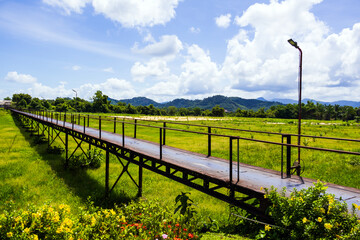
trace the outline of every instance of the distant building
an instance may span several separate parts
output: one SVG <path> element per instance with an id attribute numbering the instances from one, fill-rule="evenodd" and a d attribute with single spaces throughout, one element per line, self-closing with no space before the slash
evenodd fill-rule
<path id="1" fill-rule="evenodd" d="M 0 100 L 0 108 L 7 108 L 11 106 L 12 101 L 10 100 Z"/>

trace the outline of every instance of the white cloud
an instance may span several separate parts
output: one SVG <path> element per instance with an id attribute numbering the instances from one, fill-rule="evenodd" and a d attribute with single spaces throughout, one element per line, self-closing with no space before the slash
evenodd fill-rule
<path id="1" fill-rule="evenodd" d="M 136 92 L 130 82 L 122 79 L 114 78 L 109 78 L 104 82 L 95 84 L 91 83 L 84 84 L 77 88 L 75 88 L 78 96 L 87 100 L 91 99 L 96 91 L 99 90 L 110 97 L 117 99 L 127 98 L 131 98 L 137 96 Z M 36 82 L 29 88 L 24 92 L 28 93 L 33 97 L 39 97 L 47 99 L 54 99 L 57 97 L 73 97 L 74 95 L 73 88 L 67 89 L 64 82 L 59 85 L 55 87 L 48 86 L 41 83 Z"/>
<path id="2" fill-rule="evenodd" d="M 190 32 L 197 34 L 200 33 L 200 28 L 191 27 L 190 30 Z"/>
<path id="3" fill-rule="evenodd" d="M 133 87 L 131 83 L 123 79 L 113 78 L 109 78 L 104 82 L 97 84 L 92 84 L 90 83 L 82 85 L 78 88 L 79 90 L 79 96 L 81 96 L 86 99 L 90 99 L 94 94 L 97 90 L 102 90 L 103 94 L 107 95 L 112 98 L 116 99 L 129 98 L 136 96 L 136 92 Z"/>
<path id="4" fill-rule="evenodd" d="M 127 0 L 93 0 L 92 3 L 96 13 L 103 14 L 104 16 L 122 24 L 122 26 L 131 28 L 134 27 L 145 27 L 149 26 L 151 27 L 155 25 L 161 24 L 163 25 L 175 17 L 175 8 L 177 7 L 179 0 L 150 0 L 152 1 L 134 0 L 131 1 Z"/>
<path id="5" fill-rule="evenodd" d="M 46 99 L 54 99 L 57 97 L 71 97 L 75 94 L 74 93 L 71 89 L 66 89 L 64 85 L 64 84 L 61 83 L 60 85 L 56 87 L 52 87 L 44 85 L 41 83 L 34 83 L 26 92 L 30 94 L 33 97 L 40 97 Z"/>
<path id="6" fill-rule="evenodd" d="M 112 67 L 108 67 L 108 68 L 103 69 L 104 72 L 113 73 L 114 73 L 114 71 Z"/>
<path id="7" fill-rule="evenodd" d="M 183 45 L 176 35 L 163 35 L 165 36 L 161 36 L 160 41 L 148 45 L 141 49 L 139 49 L 137 44 L 132 48 L 133 52 L 146 55 L 157 57 L 175 56 L 177 54 L 183 49 Z"/>
<path id="8" fill-rule="evenodd" d="M 132 76 L 135 81 L 143 82 L 146 78 L 150 77 L 154 77 L 160 79 L 162 78 L 160 77 L 168 76 L 170 72 L 170 70 L 167 66 L 167 64 L 165 60 L 160 58 L 152 58 L 151 60 L 144 64 L 137 62 L 132 66 L 131 71 Z"/>
<path id="9" fill-rule="evenodd" d="M 45 3 L 49 5 L 54 7 L 58 7 L 62 9 L 67 15 L 71 14 L 71 12 L 79 13 L 80 14 L 82 13 L 82 9 L 86 6 L 86 4 L 90 2 L 90 0 L 41 0 Z"/>
<path id="10" fill-rule="evenodd" d="M 36 83 L 37 79 L 34 77 L 30 75 L 26 74 L 19 74 L 15 71 L 11 72 L 8 72 L 7 77 L 6 75 L 5 80 L 12 82 L 25 84 L 29 84 Z"/>
<path id="11" fill-rule="evenodd" d="M 330 30 L 327 25 L 316 17 L 310 10 L 315 4 L 320 4 L 321 0 L 286 0 L 282 1 L 272 1 L 268 4 L 255 4 L 249 7 L 242 15 L 235 18 L 235 22 L 240 28 L 238 34 L 228 41 L 226 57 L 221 70 L 222 81 L 230 80 L 233 88 L 250 92 L 267 91 L 264 97 L 278 95 L 296 98 L 297 94 L 298 60 L 299 62 L 298 51 L 287 43 L 287 39 L 293 38 L 303 50 L 303 89 L 304 97 L 320 99 L 325 98 L 329 99 L 328 92 L 337 95 L 342 91 L 334 90 L 346 87 L 360 85 L 360 28 L 360 24 L 356 24 L 350 29 L 345 29 L 341 32 L 329 34 Z M 344 95 L 336 99 L 348 98 L 359 99 L 354 93 L 349 95 Z"/>
<path id="12" fill-rule="evenodd" d="M 211 61 L 210 54 L 206 52 L 197 45 L 191 45 L 187 50 L 188 55 L 186 57 L 186 61 L 181 66 L 183 70 L 179 77 L 182 84 L 183 92 L 189 95 L 194 95 L 207 93 L 211 93 L 221 88 L 219 81 L 219 74 L 217 64 Z"/>
<path id="13" fill-rule="evenodd" d="M 72 66 L 72 70 L 77 71 L 81 69 L 81 67 L 77 65 L 73 65 L 75 66 Z"/>
<path id="14" fill-rule="evenodd" d="M 227 14 L 225 15 L 220 15 L 220 16 L 215 18 L 216 25 L 219 27 L 224 28 L 228 28 L 230 24 L 231 20 L 231 14 Z"/>

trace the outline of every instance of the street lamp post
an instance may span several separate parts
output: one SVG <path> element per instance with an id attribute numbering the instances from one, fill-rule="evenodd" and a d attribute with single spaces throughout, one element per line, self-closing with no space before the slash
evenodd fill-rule
<path id="1" fill-rule="evenodd" d="M 77 91 L 73 89 L 71 90 L 74 91 L 76 95 L 76 100 L 77 98 Z"/>
<path id="2" fill-rule="evenodd" d="M 74 91 L 76 95 L 75 102 L 76 100 L 75 104 L 76 102 L 76 108 L 77 106 L 77 91 L 73 89 L 71 90 Z"/>
<path id="3" fill-rule="evenodd" d="M 291 45 L 299 50 L 299 80 L 298 89 L 299 93 L 298 106 L 298 129 L 298 146 L 300 146 L 301 141 L 301 118 L 302 108 L 301 104 L 302 94 L 302 51 L 295 41 L 291 39 L 288 40 L 288 41 Z M 298 175 L 300 174 L 300 147 L 298 149 L 298 166 L 295 167 L 297 167 Z"/>

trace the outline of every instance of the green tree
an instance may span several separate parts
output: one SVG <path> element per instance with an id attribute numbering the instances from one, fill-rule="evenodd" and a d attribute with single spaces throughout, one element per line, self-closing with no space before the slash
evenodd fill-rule
<path id="1" fill-rule="evenodd" d="M 212 108 L 211 114 L 212 116 L 223 117 L 225 115 L 225 111 L 224 108 L 223 108 L 218 105 L 216 105 L 216 106 Z"/>
<path id="2" fill-rule="evenodd" d="M 93 101 L 93 111 L 96 112 L 101 112 L 105 113 L 110 112 L 109 109 L 110 101 L 108 101 L 108 97 L 107 95 L 103 95 L 102 91 L 98 90 L 94 95 L 92 99 Z"/>
<path id="3" fill-rule="evenodd" d="M 23 98 L 26 101 L 27 105 L 30 104 L 30 103 L 32 99 L 32 98 L 29 94 L 25 94 L 22 93 L 18 94 L 13 94 L 12 101 L 17 103 L 21 101 Z"/>
<path id="4" fill-rule="evenodd" d="M 173 116 L 175 116 L 177 112 L 177 108 L 174 106 L 169 106 L 168 109 L 168 115 Z"/>

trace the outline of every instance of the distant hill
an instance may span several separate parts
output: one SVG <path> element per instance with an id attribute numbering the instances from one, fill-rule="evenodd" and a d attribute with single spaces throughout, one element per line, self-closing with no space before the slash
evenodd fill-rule
<path id="1" fill-rule="evenodd" d="M 339 101 L 329 102 L 319 101 L 311 99 L 303 99 L 302 101 L 303 103 L 307 103 L 307 101 L 311 101 L 315 103 L 319 103 L 327 105 L 337 105 L 335 104 L 342 106 L 351 106 L 355 108 L 356 107 L 360 107 L 360 102 L 352 101 L 341 100 Z M 279 103 L 286 104 L 291 104 L 298 103 L 298 100 L 286 99 L 281 99 L 275 98 L 277 99 L 272 99 L 272 101 L 281 102 Z"/>
<path id="2" fill-rule="evenodd" d="M 202 109 L 207 109 L 211 110 L 214 106 L 218 105 L 228 111 L 235 112 L 238 108 L 247 110 L 251 109 L 255 111 L 263 107 L 267 109 L 275 105 L 281 105 L 281 103 L 272 101 L 266 101 L 255 99 L 245 99 L 237 97 L 228 97 L 220 95 L 209 97 L 202 100 L 176 99 L 169 102 L 163 103 L 159 103 L 145 97 L 136 97 L 131 99 L 127 99 L 117 100 L 109 98 L 112 104 L 117 104 L 118 101 L 123 102 L 127 104 L 129 103 L 134 106 L 147 106 L 152 104 L 156 107 L 165 107 L 174 106 L 178 108 L 193 108 L 198 107 Z"/>

